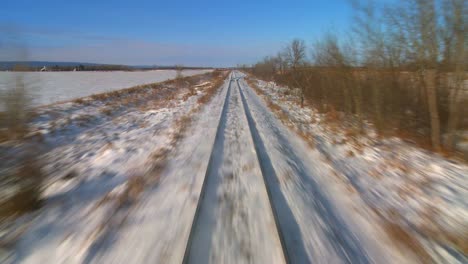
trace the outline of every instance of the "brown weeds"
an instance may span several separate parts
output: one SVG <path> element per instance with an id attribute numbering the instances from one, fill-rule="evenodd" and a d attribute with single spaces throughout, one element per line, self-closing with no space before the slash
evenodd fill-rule
<path id="1" fill-rule="evenodd" d="M 105 115 L 110 116 L 112 115 L 113 111 L 111 107 L 105 107 L 101 109 L 100 112 Z"/>
<path id="2" fill-rule="evenodd" d="M 399 224 L 396 223 L 383 218 L 383 225 L 384 229 L 388 235 L 392 238 L 392 240 L 397 242 L 399 246 L 403 249 L 409 249 L 413 253 L 424 263 L 433 263 L 433 259 L 421 243 L 415 236 L 415 235 L 411 233 Z"/>
<path id="3" fill-rule="evenodd" d="M 198 103 L 201 104 L 205 104 L 210 101 L 211 98 L 215 95 L 217 90 L 221 87 L 227 74 L 226 70 L 222 72 L 219 71 L 215 71 L 217 72 L 212 74 L 213 78 L 212 83 L 211 85 L 204 89 L 204 94 L 200 97 L 198 99 Z"/>

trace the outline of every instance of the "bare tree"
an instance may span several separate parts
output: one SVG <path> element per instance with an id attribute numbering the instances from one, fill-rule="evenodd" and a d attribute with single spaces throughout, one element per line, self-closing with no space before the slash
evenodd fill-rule
<path id="1" fill-rule="evenodd" d="M 463 0 L 444 0 L 444 10 L 448 10 L 444 17 L 445 19 L 446 28 L 444 36 L 449 36 L 450 41 L 445 41 L 446 46 L 444 54 L 445 63 L 450 64 L 454 64 L 454 70 L 453 85 L 449 85 L 449 115 L 447 125 L 447 132 L 448 136 L 447 141 L 447 146 L 453 149 L 455 132 L 459 121 L 461 109 L 461 100 L 462 96 L 460 96 L 463 91 L 464 73 L 464 62 L 466 50 L 466 28 L 468 23 L 466 20 L 468 15 L 465 14 L 468 12 L 467 2 Z M 451 47 L 453 42 L 453 50 Z"/>
<path id="2" fill-rule="evenodd" d="M 305 63 L 306 59 L 306 46 L 304 41 L 300 39 L 295 39 L 291 41 L 291 43 L 286 47 L 286 51 L 287 61 L 288 61 L 290 66 L 293 70 L 301 66 Z"/>
<path id="3" fill-rule="evenodd" d="M 301 107 L 305 106 L 304 105 L 305 95 L 305 91 L 306 87 L 304 82 L 301 82 L 301 80 L 304 76 L 303 72 L 298 68 L 305 66 L 306 62 L 306 46 L 304 41 L 300 39 L 293 39 L 290 44 L 286 47 L 285 52 L 288 63 L 291 69 L 291 84 L 295 87 L 299 88 L 300 92 L 300 99 Z"/>
<path id="4" fill-rule="evenodd" d="M 415 85 L 420 88 L 420 98 L 426 98 L 424 102 L 427 107 L 429 114 L 429 119 L 431 126 L 431 136 L 432 146 L 437 150 L 441 150 L 441 137 L 438 101 L 438 88 L 437 90 L 438 71 L 434 69 L 438 66 L 439 44 L 437 32 L 437 19 L 435 9 L 435 0 L 411 0 L 402 2 L 404 5 L 399 10 L 399 19 L 405 22 L 401 30 L 406 32 L 401 34 L 406 36 L 410 45 L 406 45 L 406 52 L 414 62 L 417 68 L 419 82 Z"/>
<path id="5" fill-rule="evenodd" d="M 354 97 L 352 91 L 354 84 L 350 84 L 352 78 L 352 74 L 348 59 L 343 52 L 343 48 L 339 44 L 337 37 L 332 34 L 328 33 L 323 39 L 322 41 L 317 41 L 314 45 L 312 53 L 314 64 L 319 67 L 323 67 L 331 70 L 327 73 L 329 82 L 325 88 L 325 89 L 330 91 L 337 90 L 333 96 L 336 97 L 342 98 L 338 104 L 342 104 L 344 107 L 344 111 L 348 113 L 352 113 L 353 105 L 353 99 L 355 104 L 358 100 Z"/>
<path id="6" fill-rule="evenodd" d="M 285 53 L 286 52 L 278 52 L 276 56 L 276 60 L 278 64 L 278 68 L 279 74 L 284 74 L 284 73 L 286 70 L 288 65 L 287 56 Z"/>
<path id="7" fill-rule="evenodd" d="M 431 138 L 433 147 L 437 150 L 441 150 L 440 133 L 440 124 L 439 111 L 437 103 L 437 87 L 436 83 L 437 79 L 437 71 L 432 70 L 426 71 L 426 68 L 434 69 L 437 65 L 438 53 L 438 46 L 435 7 L 435 0 L 414 0 L 417 8 L 417 17 L 419 20 L 419 27 L 420 39 L 417 52 L 419 68 L 423 76 L 424 84 L 426 91 L 430 117 L 431 127 Z"/>
<path id="8" fill-rule="evenodd" d="M 373 0 L 351 0 L 356 14 L 353 26 L 352 42 L 346 43 L 331 34 L 327 34 L 312 46 L 312 65 L 308 65 L 305 53 L 305 45 L 303 41 L 296 39 L 292 41 L 272 60 L 265 60 L 254 68 L 274 69 L 262 71 L 272 73 L 277 82 L 293 88 L 299 88 L 301 92 L 300 102 L 302 106 L 305 99 L 318 106 L 323 111 L 336 110 L 372 121 L 380 132 L 384 131 L 395 132 L 423 143 L 429 138 L 434 149 L 441 150 L 442 133 L 448 136 L 448 146 L 454 145 L 454 136 L 460 126 L 466 126 L 460 121 L 465 105 L 464 87 L 468 65 L 467 40 L 468 0 L 407 0 L 393 1 L 386 4 Z M 266 66 L 270 63 L 277 65 L 273 67 Z"/>
<path id="9" fill-rule="evenodd" d="M 382 132 L 383 122 L 382 89 L 379 75 L 380 69 L 388 65 L 389 61 L 385 49 L 386 45 L 382 25 L 382 21 L 378 19 L 376 12 L 377 12 L 375 2 L 370 0 L 351 0 L 352 4 L 354 8 L 355 12 L 353 31 L 355 33 L 358 40 L 360 53 L 359 57 L 363 59 L 362 63 L 369 71 L 368 73 L 370 77 L 372 89 L 372 100 L 377 128 L 379 132 Z M 357 87 L 358 92 L 359 102 L 362 102 L 362 91 L 359 84 Z M 363 106 L 355 106 L 359 109 Z"/>
<path id="10" fill-rule="evenodd" d="M 179 80 L 183 78 L 183 65 L 177 65 L 175 66 L 176 72 L 176 79 Z"/>
<path id="11" fill-rule="evenodd" d="M 269 57 L 267 56 L 261 61 L 255 64 L 253 68 L 254 73 L 266 79 L 271 80 L 276 74 L 278 70 L 278 59 L 275 57 Z"/>

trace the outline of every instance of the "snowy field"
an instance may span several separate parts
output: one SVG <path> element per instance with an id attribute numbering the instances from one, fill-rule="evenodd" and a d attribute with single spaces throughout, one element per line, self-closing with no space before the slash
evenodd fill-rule
<path id="1" fill-rule="evenodd" d="M 33 129 L 42 135 L 44 172 L 47 177 L 42 195 L 44 202 L 41 210 L 24 215 L 11 224 L 0 225 L 0 242 L 9 241 L 9 246 L 0 243 L 0 263 L 154 263 L 154 257 L 163 257 L 168 242 L 183 247 L 177 251 L 183 253 L 186 237 L 179 234 L 189 228 L 196 202 L 185 203 L 192 198 L 193 192 L 181 191 L 192 182 L 195 191 L 200 185 L 195 182 L 203 177 L 208 161 L 206 154 L 212 143 L 214 127 L 210 128 L 211 123 L 217 124 L 218 113 L 216 104 L 204 109 L 199 117 L 207 117 L 205 122 L 199 122 L 197 132 L 183 145 L 191 147 L 185 153 L 174 156 L 176 142 L 182 132 L 183 120 L 193 114 L 200 105 L 198 101 L 214 83 L 210 74 L 192 77 L 193 86 L 176 87 L 173 83 L 139 89 L 135 92 L 101 100 L 94 100 L 87 103 L 71 102 L 49 106 L 38 109 L 38 117 L 32 123 Z M 161 172 L 166 160 L 171 162 L 167 172 Z M 166 173 L 173 176 L 163 185 Z M 149 198 L 142 189 L 142 185 L 150 192 Z M 9 164 L 1 163 L 0 171 Z M 215 100 L 220 106 L 223 100 Z M 153 221 L 161 218 L 168 221 Z M 127 228 L 118 232 L 123 225 Z M 171 257 L 178 258 L 177 252 Z M 189 164 L 182 168 L 180 164 Z"/>
<path id="2" fill-rule="evenodd" d="M 0 229 L 0 263 L 295 263 L 466 263 L 467 198 L 468 166 L 420 149 L 399 139 L 381 139 L 368 136 L 347 135 L 345 126 L 333 130 L 323 115 L 308 106 L 301 108 L 296 97 L 286 92 L 286 88 L 257 80 L 245 81 L 243 73 L 234 72 L 215 77 L 211 74 L 196 76 L 181 86 L 173 82 L 147 87 L 113 97 L 83 102 L 71 102 L 39 108 L 36 118 L 31 125 L 43 147 L 40 159 L 46 165 L 41 168 L 45 175 L 42 208 L 23 215 Z M 209 93 L 211 100 L 200 100 Z"/>
<path id="3" fill-rule="evenodd" d="M 160 82 L 176 78 L 176 70 L 155 70 L 153 71 L 147 71 L 129 72 L 121 71 L 99 72 L 4 72 L 0 72 L 0 91 L 4 91 L 10 86 L 15 84 L 18 78 L 24 82 L 32 98 L 32 102 L 34 106 L 44 105 L 86 96 L 94 94 L 127 88 L 138 85 Z M 210 70 L 185 70 L 182 75 L 189 76 L 209 72 Z"/>

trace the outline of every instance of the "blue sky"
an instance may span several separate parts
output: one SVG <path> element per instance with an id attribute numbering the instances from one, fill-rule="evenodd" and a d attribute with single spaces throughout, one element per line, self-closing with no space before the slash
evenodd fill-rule
<path id="1" fill-rule="evenodd" d="M 310 43 L 328 30 L 345 32 L 351 19 L 351 10 L 348 0 L 336 0 L 320 1 L 316 0 L 266 1 L 247 0 L 229 1 L 177 1 L 131 1 L 77 0 L 73 1 L 31 0 L 2 0 L 0 11 L 0 55 L 0 60 L 15 60 L 19 59 L 111 63 L 139 65 L 169 65 L 176 64 L 210 66 L 229 66 L 241 63 L 252 63 L 265 56 L 274 53 L 295 37 L 301 38 Z M 17 52 L 17 46 L 21 46 L 24 52 Z"/>

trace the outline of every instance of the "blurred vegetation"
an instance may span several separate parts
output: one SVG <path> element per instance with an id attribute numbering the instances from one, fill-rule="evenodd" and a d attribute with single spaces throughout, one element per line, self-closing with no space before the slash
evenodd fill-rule
<path id="1" fill-rule="evenodd" d="M 341 111 L 356 117 L 362 125 L 363 120 L 371 121 L 381 135 L 389 134 L 409 137 L 435 150 L 453 149 L 459 131 L 468 129 L 468 86 L 468 60 L 467 43 L 468 0 L 404 0 L 388 4 L 380 4 L 376 1 L 352 1 L 355 17 L 351 33 L 348 39 L 340 39 L 330 32 L 308 48 L 302 40 L 296 39 L 276 55 L 267 57 L 246 70 L 263 79 L 275 81 L 279 84 L 298 89 L 302 106 L 305 100 L 322 112 Z M 312 56 L 307 56 L 310 47 Z"/>
<path id="2" fill-rule="evenodd" d="M 30 101 L 28 94 L 21 75 L 17 75 L 16 85 L 9 87 L 6 91 L 2 91 L 0 102 L 0 160 L 2 160 L 0 167 L 0 222 L 5 219 L 16 216 L 38 207 L 40 202 L 40 195 L 43 177 L 42 176 L 40 162 L 38 155 L 39 145 L 37 138 L 31 136 L 28 124 L 33 115 L 32 111 L 29 107 Z"/>

